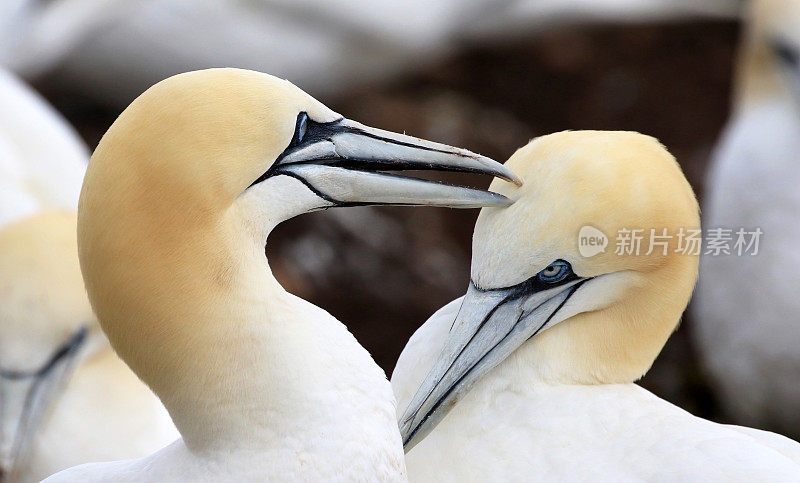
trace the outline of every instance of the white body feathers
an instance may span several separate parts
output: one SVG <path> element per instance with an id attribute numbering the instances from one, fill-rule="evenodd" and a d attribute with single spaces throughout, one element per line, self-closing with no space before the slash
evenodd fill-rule
<path id="1" fill-rule="evenodd" d="M 551 384 L 537 380 L 534 371 L 525 371 L 529 364 L 521 358 L 525 351 L 517 351 L 478 382 L 431 433 L 406 455 L 410 481 L 529 481 L 533 479 L 549 481 L 673 481 L 680 479 L 692 481 L 747 480 L 786 481 L 800 477 L 800 445 L 779 435 L 741 427 L 720 425 L 698 418 L 633 384 L 581 385 Z M 438 355 L 461 303 L 458 299 L 436 312 L 412 337 L 400 357 L 392 377 L 392 385 L 402 411 Z"/>

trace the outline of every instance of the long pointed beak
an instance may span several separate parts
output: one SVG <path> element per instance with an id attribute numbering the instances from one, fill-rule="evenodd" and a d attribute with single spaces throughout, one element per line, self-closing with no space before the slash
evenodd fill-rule
<path id="1" fill-rule="evenodd" d="M 508 198 L 492 192 L 385 173 L 381 171 L 428 170 L 467 172 L 496 176 L 519 185 L 523 181 L 510 170 L 496 161 L 463 149 L 368 127 L 346 119 L 328 123 L 317 123 L 309 121 L 307 133 L 303 141 L 289 147 L 262 178 L 280 174 L 291 176 L 300 180 L 321 197 L 337 206 L 347 206 L 373 204 L 441 206 L 463 208 L 490 206 L 506 206 L 512 203 Z"/>
<path id="2" fill-rule="evenodd" d="M 414 396 L 400 420 L 400 428 L 406 453 L 428 435 L 479 379 L 502 361 L 525 342 L 543 330 L 558 322 L 557 314 L 586 278 L 575 277 L 555 287 L 542 287 L 529 281 L 508 288 L 483 290 L 471 283 L 451 329 L 443 350 Z"/>
<path id="3" fill-rule="evenodd" d="M 18 469 L 23 465 L 30 447 L 31 437 L 35 431 L 41 411 L 42 406 L 47 405 L 47 401 L 43 398 L 39 389 L 43 381 L 40 377 L 33 376 L 19 379 L 0 377 L 0 399 L 2 403 L 0 410 L 0 474 L 5 479 L 13 480 Z"/>
<path id="4" fill-rule="evenodd" d="M 15 481 L 15 475 L 27 461 L 35 435 L 42 420 L 53 400 L 72 372 L 78 351 L 86 337 L 87 329 L 80 329 L 71 339 L 54 354 L 41 369 L 31 372 L 0 371 L 0 481 Z"/>

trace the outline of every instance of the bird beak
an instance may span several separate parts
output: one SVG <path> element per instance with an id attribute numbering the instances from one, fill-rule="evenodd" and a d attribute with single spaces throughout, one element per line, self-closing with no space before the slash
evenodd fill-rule
<path id="1" fill-rule="evenodd" d="M 327 123 L 309 122 L 306 134 L 301 142 L 293 142 L 258 181 L 279 174 L 291 176 L 300 180 L 319 196 L 337 206 L 373 205 L 377 204 L 398 205 L 421 205 L 466 208 L 510 205 L 511 201 L 504 196 L 492 192 L 385 173 L 381 171 L 428 170 L 468 172 L 496 176 L 519 185 L 523 182 L 509 169 L 494 160 L 462 149 L 373 128 L 345 119 Z"/>
<path id="2" fill-rule="evenodd" d="M 524 343 L 543 330 L 562 320 L 559 315 L 562 308 L 586 278 L 574 276 L 558 286 L 546 287 L 532 279 L 509 288 L 486 290 L 478 288 L 471 282 L 441 353 L 413 398 L 400 420 L 400 425 L 405 451 L 409 451 L 428 434 L 470 389 L 472 385 Z"/>
<path id="3" fill-rule="evenodd" d="M 58 391 L 68 379 L 72 371 L 79 350 L 86 339 L 88 328 L 81 328 L 39 370 L 28 372 L 0 371 L 0 481 L 14 481 L 16 472 L 24 466 L 31 449 L 31 443 L 44 415 Z"/>

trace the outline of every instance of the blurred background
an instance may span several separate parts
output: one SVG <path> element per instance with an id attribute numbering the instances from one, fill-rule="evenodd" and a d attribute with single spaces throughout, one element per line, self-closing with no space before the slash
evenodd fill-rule
<path id="1" fill-rule="evenodd" d="M 4 0 L 0 12 L 0 63 L 23 78 L 64 116 L 92 150 L 117 115 L 146 87 L 174 73 L 212 66 L 247 67 L 287 78 L 346 117 L 377 127 L 463 147 L 502 161 L 533 137 L 565 129 L 634 130 L 657 137 L 678 158 L 702 203 L 711 155 L 730 114 L 737 47 L 744 34 L 744 1 L 683 2 L 662 0 L 542 1 L 486 0 L 427 2 L 280 0 L 187 1 L 63 0 L 42 1 Z M 477 210 L 416 209 L 379 207 L 329 211 L 299 217 L 280 226 L 271 237 L 267 252 L 276 277 L 290 291 L 329 311 L 345 323 L 389 375 L 410 334 L 438 308 L 464 293 L 468 282 L 471 234 Z M 720 393 L 714 390 L 693 342 L 694 319 L 688 314 L 641 384 L 695 414 L 725 423 L 737 420 L 719 406 Z M 449 181 L 472 182 L 467 175 L 452 175 Z"/>

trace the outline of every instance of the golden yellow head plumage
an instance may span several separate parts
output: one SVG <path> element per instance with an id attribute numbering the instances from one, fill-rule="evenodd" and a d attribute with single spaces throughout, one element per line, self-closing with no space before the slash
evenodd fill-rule
<path id="1" fill-rule="evenodd" d="M 679 251 L 679 232 L 687 237 L 700 228 L 698 203 L 677 162 L 656 139 L 632 132 L 573 131 L 539 137 L 513 155 L 507 164 L 529 181 L 522 187 L 494 186 L 518 201 L 507 210 L 483 210 L 475 227 L 472 279 L 483 287 L 503 287 L 531 278 L 557 259 L 566 260 L 579 277 L 595 279 L 581 289 L 595 300 L 591 309 L 578 314 L 532 341 L 530 350 L 550 351 L 543 377 L 574 383 L 629 382 L 645 373 L 675 327 L 691 293 L 697 276 L 698 253 Z M 584 225 L 594 227 L 610 238 L 605 251 L 587 258 L 579 254 L 579 232 Z M 503 242 L 492 233 L 504 233 Z M 642 237 L 635 247 L 634 236 Z M 609 279 L 597 284 L 604 275 Z"/>
<path id="2" fill-rule="evenodd" d="M 81 277 L 77 254 L 76 230 L 76 213 L 66 211 L 56 211 L 38 214 L 12 223 L 0 229 L 0 369 L 8 371 L 32 371 L 40 368 L 53 353 L 81 327 L 96 327 L 96 322 L 91 310 Z"/>
<path id="3" fill-rule="evenodd" d="M 527 180 L 522 187 L 496 181 L 491 188 L 517 201 L 511 206 L 503 210 L 483 209 L 479 217 L 474 234 L 472 277 L 480 286 L 498 286 L 511 285 L 534 275 L 553 261 L 554 253 L 569 261 L 577 273 L 588 276 L 623 270 L 647 271 L 668 263 L 674 254 L 671 249 L 665 258 L 659 249 L 647 256 L 650 228 L 674 234 L 682 227 L 699 227 L 699 212 L 695 197 L 678 164 L 656 139 L 633 132 L 567 131 L 537 138 L 516 152 L 505 165 Z M 588 225 L 613 238 L 621 229 L 641 229 L 644 236 L 639 256 L 617 256 L 613 239 L 605 251 L 586 259 L 578 252 L 578 236 L 581 228 Z"/>
<path id="4" fill-rule="evenodd" d="M 76 213 L 66 211 L 43 212 L 5 225 L 0 231 L 0 474 L 14 480 L 19 470 L 26 467 L 41 422 L 50 409 L 78 361 L 94 354 L 100 348 L 108 348 L 92 313 L 82 280 L 78 261 L 76 238 Z"/>
<path id="5" fill-rule="evenodd" d="M 181 210 L 222 210 L 228 206 L 271 165 L 290 143 L 298 114 L 305 111 L 310 118 L 322 123 L 334 121 L 341 117 L 289 82 L 269 75 L 239 69 L 212 69 L 176 75 L 155 85 L 140 96 L 123 112 L 104 136 L 93 156 L 93 166 L 87 176 L 87 186 L 91 187 L 95 177 L 102 177 L 107 190 L 118 189 L 141 196 L 138 200 L 140 209 L 176 209 L 167 203 L 147 203 L 146 200 L 167 195 L 182 203 Z M 84 197 L 95 195 L 93 191 L 85 190 Z"/>
<path id="6" fill-rule="evenodd" d="M 633 381 L 645 373 L 676 326 L 692 292 L 697 275 L 698 253 L 679 251 L 679 235 L 699 237 L 699 213 L 696 199 L 677 162 L 656 139 L 633 132 L 573 131 L 538 137 L 516 152 L 505 164 L 527 181 L 520 187 L 497 181 L 491 187 L 516 202 L 506 209 L 483 209 L 477 221 L 473 241 L 471 283 L 443 351 L 401 421 L 407 449 L 417 443 L 478 378 L 510 356 L 516 364 L 525 365 L 538 381 L 572 384 L 620 383 Z M 604 251 L 582 255 L 578 245 L 582 227 L 588 226 L 609 238 Z M 626 241 L 640 236 L 639 247 Z M 656 236 L 651 250 L 651 229 Z"/>

